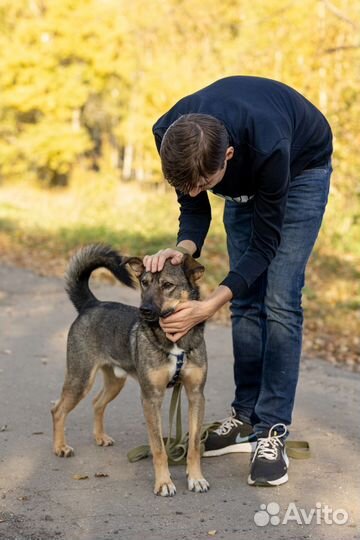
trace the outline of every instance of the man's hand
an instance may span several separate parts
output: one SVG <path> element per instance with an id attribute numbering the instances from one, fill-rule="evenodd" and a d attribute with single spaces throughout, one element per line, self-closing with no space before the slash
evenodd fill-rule
<path id="1" fill-rule="evenodd" d="M 153 255 L 146 255 L 143 259 L 143 263 L 147 271 L 158 272 L 162 270 L 167 259 L 171 259 L 171 264 L 180 264 L 184 255 L 181 251 L 177 251 L 176 249 L 172 248 L 168 248 L 159 251 Z"/>
<path id="2" fill-rule="evenodd" d="M 197 248 L 194 242 L 190 240 L 182 240 L 176 248 L 167 248 L 159 251 L 153 255 L 146 255 L 143 259 L 143 263 L 147 271 L 158 272 L 162 270 L 167 259 L 171 259 L 171 263 L 175 265 L 180 264 L 182 260 L 184 255 L 184 251 L 192 255 L 196 252 Z"/>
<path id="3" fill-rule="evenodd" d="M 206 299 L 201 301 L 189 301 L 179 304 L 175 312 L 168 317 L 160 319 L 160 325 L 169 340 L 173 342 L 177 342 L 182 337 L 194 326 L 210 318 L 224 305 L 232 299 L 232 292 L 227 286 L 221 285 Z"/>
<path id="4" fill-rule="evenodd" d="M 192 328 L 198 324 L 204 321 L 213 315 L 213 310 L 207 302 L 203 301 L 197 301 L 193 300 L 191 301 L 183 302 L 178 307 L 175 313 L 174 313 L 168 317 L 160 319 L 160 325 L 169 340 L 173 342 L 177 342 L 182 337 Z"/>

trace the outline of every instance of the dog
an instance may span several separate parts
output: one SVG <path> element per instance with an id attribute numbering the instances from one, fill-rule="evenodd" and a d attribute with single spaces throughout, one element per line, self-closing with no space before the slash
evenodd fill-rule
<path id="1" fill-rule="evenodd" d="M 97 244 L 81 248 L 71 259 L 66 277 L 66 291 L 79 314 L 69 330 L 67 345 L 67 369 L 61 397 L 52 410 L 54 434 L 53 451 L 59 457 L 70 457 L 74 452 L 65 439 L 65 422 L 68 414 L 90 390 L 94 382 L 97 371 L 102 370 L 104 381 L 103 388 L 93 401 L 94 415 L 94 437 L 99 446 L 111 446 L 115 441 L 104 432 L 104 412 L 107 404 L 117 396 L 123 387 L 129 374 L 137 379 L 140 385 L 142 403 L 146 421 L 155 474 L 154 493 L 161 496 L 174 496 L 177 490 L 171 479 L 162 433 L 161 418 L 161 407 L 166 389 L 176 371 L 177 355 L 184 350 L 186 357 L 179 377 L 185 388 L 189 403 L 189 439 L 186 468 L 188 489 L 197 492 L 207 492 L 209 484 L 202 474 L 200 460 L 200 432 L 204 415 L 204 388 L 207 372 L 207 358 L 204 337 L 204 323 L 195 326 L 175 344 L 167 338 L 159 324 L 159 318 L 173 313 L 181 302 L 200 299 L 197 283 L 205 268 L 189 255 L 184 255 L 181 265 L 174 265 L 167 260 L 162 271 L 154 273 L 146 271 L 141 259 L 136 257 L 123 257 L 110 247 Z M 107 268 L 122 284 L 132 287 L 139 281 L 141 290 L 141 304 L 139 308 L 116 302 L 100 301 L 94 296 L 89 287 L 89 279 L 92 272 L 99 267 Z"/>

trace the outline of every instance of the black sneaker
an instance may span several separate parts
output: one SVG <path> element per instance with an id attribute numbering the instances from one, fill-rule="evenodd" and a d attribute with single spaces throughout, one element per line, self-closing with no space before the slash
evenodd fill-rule
<path id="1" fill-rule="evenodd" d="M 250 424 L 240 421 L 236 416 L 236 411 L 232 408 L 232 415 L 222 421 L 221 425 L 215 430 L 209 433 L 209 435 L 205 443 L 205 449 L 203 457 L 209 457 L 218 456 L 230 453 L 245 452 L 251 452 L 255 450 L 256 444 L 256 436 L 253 432 L 253 428 Z"/>
<path id="2" fill-rule="evenodd" d="M 287 432 L 287 427 L 283 424 L 276 424 L 270 428 L 268 432 L 257 435 L 257 443 L 255 451 L 251 461 L 250 469 L 250 473 L 248 477 L 248 484 L 258 486 L 278 486 L 288 481 L 288 473 L 289 460 L 286 453 L 285 440 Z"/>

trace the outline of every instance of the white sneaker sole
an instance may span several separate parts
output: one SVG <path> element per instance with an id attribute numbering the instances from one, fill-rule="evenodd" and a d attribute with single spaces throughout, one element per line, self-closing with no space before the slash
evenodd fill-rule
<path id="1" fill-rule="evenodd" d="M 287 472 L 284 476 L 278 479 L 272 481 L 252 480 L 250 474 L 248 477 L 248 485 L 254 486 L 254 485 L 258 486 L 269 487 L 282 485 L 288 481 L 288 475 Z"/>
<path id="2" fill-rule="evenodd" d="M 239 443 L 225 447 L 215 450 L 210 450 L 203 453 L 202 457 L 214 457 L 228 454 L 233 453 L 250 453 L 255 451 L 256 445 L 256 441 L 250 442 Z"/>
<path id="3" fill-rule="evenodd" d="M 259 479 L 255 480 L 252 479 L 250 473 L 247 481 L 249 485 L 253 485 L 266 487 L 267 486 L 269 487 L 278 486 L 288 482 L 288 474 L 286 471 L 286 474 L 281 477 L 277 479 L 272 481 Z M 289 466 L 289 459 L 286 453 L 284 453 L 284 460 L 287 466 L 288 469 Z"/>

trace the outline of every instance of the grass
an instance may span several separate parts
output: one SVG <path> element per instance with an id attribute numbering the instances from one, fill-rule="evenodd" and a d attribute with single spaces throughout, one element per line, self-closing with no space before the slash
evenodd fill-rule
<path id="1" fill-rule="evenodd" d="M 90 175 L 78 179 L 68 188 L 46 190 L 26 184 L 5 185 L 0 188 L 0 251 L 3 260 L 32 269 L 41 274 L 63 276 L 69 256 L 79 246 L 95 242 L 109 243 L 124 254 L 141 256 L 175 244 L 178 224 L 178 211 L 176 199 L 172 192 L 162 192 L 132 184 L 120 183 L 112 177 Z M 307 282 L 304 292 L 304 304 L 306 315 L 306 330 L 305 349 L 309 352 L 335 360 L 346 361 L 352 365 L 360 363 L 360 344 L 357 337 L 360 320 L 360 253 L 339 247 L 338 238 L 332 243 L 333 230 L 340 230 L 336 222 L 340 217 L 334 209 L 329 211 L 315 251 L 310 261 L 307 273 Z M 201 258 L 206 268 L 203 284 L 204 293 L 214 289 L 228 271 L 228 264 L 225 236 L 222 223 L 223 202 L 212 196 L 213 221 Z M 228 309 L 223 309 L 219 315 L 222 320 L 228 319 Z M 347 245 L 352 244 L 347 234 Z"/>

